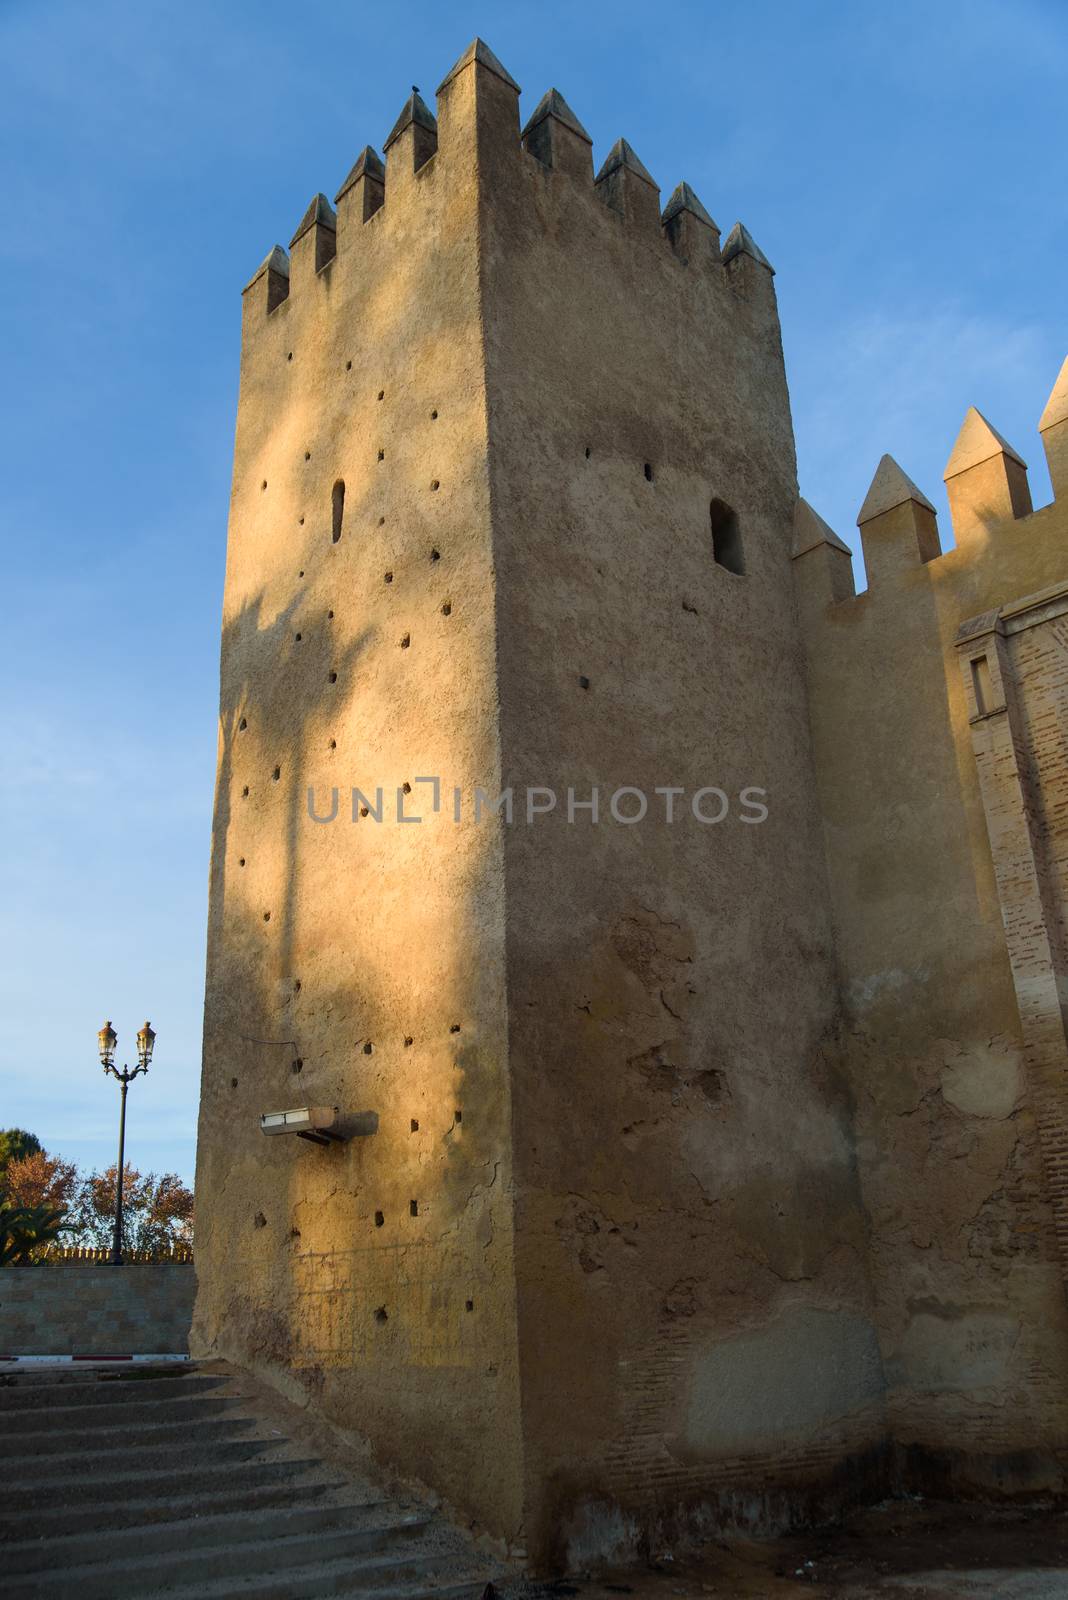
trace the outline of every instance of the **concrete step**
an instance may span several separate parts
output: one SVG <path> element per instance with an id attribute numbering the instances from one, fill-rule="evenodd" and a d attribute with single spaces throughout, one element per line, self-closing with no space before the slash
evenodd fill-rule
<path id="1" fill-rule="evenodd" d="M 474 1559 L 460 1560 L 453 1554 L 412 1552 L 404 1555 L 376 1555 L 314 1561 L 303 1567 L 241 1575 L 221 1575 L 210 1581 L 161 1589 L 146 1588 L 114 1589 L 112 1600 L 183 1600 L 326 1600 L 330 1597 L 349 1597 L 353 1600 L 480 1600 L 488 1581 L 500 1581 L 500 1574 Z M 38 1600 L 69 1600 L 69 1592 L 58 1589 Z"/>
<path id="2" fill-rule="evenodd" d="M 117 1400 L 136 1399 L 140 1401 L 186 1397 L 216 1389 L 228 1381 L 223 1375 L 183 1371 L 179 1374 L 155 1375 L 142 1379 L 128 1372 L 116 1373 L 100 1371 L 89 1377 L 79 1374 L 78 1381 L 51 1382 L 29 1381 L 16 1374 L 13 1381 L 0 1385 L 0 1415 L 14 1409 L 49 1408 L 58 1403 L 64 1407 L 114 1405 Z"/>
<path id="3" fill-rule="evenodd" d="M 98 1521 L 94 1527 L 62 1537 L 31 1537 L 4 1544 L 2 1565 L 6 1580 L 11 1577 L 140 1559 L 155 1555 L 169 1557 L 178 1549 L 184 1554 L 210 1546 L 227 1549 L 243 1544 L 299 1534 L 307 1536 L 340 1530 L 373 1532 L 375 1528 L 388 1529 L 410 1512 L 380 1498 L 367 1501 L 278 1506 L 265 1513 L 263 1507 L 234 1511 L 219 1506 L 191 1520 L 181 1518 L 119 1528 Z"/>
<path id="4" fill-rule="evenodd" d="M 0 1512 L 0 1545 L 47 1538 L 56 1539 L 82 1532 L 98 1532 L 105 1522 L 110 1528 L 145 1527 L 157 1523 L 180 1523 L 190 1525 L 219 1513 L 224 1505 L 230 1514 L 253 1513 L 258 1517 L 303 1504 L 313 1504 L 343 1487 L 338 1480 L 325 1477 L 318 1479 L 303 1477 L 298 1481 L 285 1477 L 273 1482 L 248 1484 L 229 1475 L 224 1485 L 209 1486 L 203 1491 L 173 1497 L 162 1495 L 151 1498 L 125 1498 L 108 1505 L 105 1512 L 95 1500 L 82 1505 L 57 1504 L 47 1500 L 38 1507 Z"/>
<path id="5" fill-rule="evenodd" d="M 162 1365 L 74 1373 L 68 1368 L 0 1375 L 0 1566 L 5 1600 L 278 1600 L 316 1600 L 348 1596 L 375 1600 L 480 1600 L 487 1582 L 501 1579 L 449 1524 L 420 1508 L 386 1496 L 361 1479 L 344 1485 L 344 1474 L 313 1460 L 278 1459 L 273 1452 L 293 1447 L 268 1422 L 258 1423 L 253 1397 L 233 1391 L 235 1375 Z"/>
<path id="6" fill-rule="evenodd" d="M 390 1583 L 340 1591 L 340 1600 L 483 1600 L 488 1585 L 494 1581 L 498 1586 L 505 1581 L 505 1576 L 488 1568 L 473 1567 L 467 1576 L 456 1574 L 447 1580 L 439 1576 L 432 1579 L 429 1594 L 426 1579 L 422 1577 L 397 1583 Z M 545 1589 L 545 1600 L 551 1600 L 552 1595 L 569 1592 L 561 1589 Z"/>
<path id="7" fill-rule="evenodd" d="M 197 1363 L 186 1360 L 169 1362 L 128 1362 L 94 1365 L 90 1363 L 75 1362 L 52 1366 L 34 1364 L 0 1371 L 0 1389 L 13 1386 L 55 1387 L 86 1383 L 92 1381 L 147 1381 L 157 1378 L 171 1378 L 199 1371 Z"/>
<path id="8" fill-rule="evenodd" d="M 285 1437 L 188 1440 L 177 1445 L 156 1443 L 140 1446 L 113 1436 L 109 1429 L 109 1448 L 99 1448 L 96 1434 L 88 1436 L 79 1450 L 12 1457 L 5 1446 L 0 1453 L 0 1492 L 23 1481 L 29 1472 L 37 1482 L 51 1481 L 56 1484 L 87 1474 L 104 1477 L 155 1471 L 179 1472 L 186 1468 L 236 1465 L 259 1457 L 286 1444 Z"/>
<path id="9" fill-rule="evenodd" d="M 2 1503 L 7 1511 L 29 1510 L 61 1501 L 67 1504 L 91 1503 L 99 1507 L 101 1521 L 106 1522 L 110 1507 L 117 1499 L 148 1499 L 193 1494 L 202 1489 L 226 1498 L 238 1485 L 245 1487 L 297 1479 L 319 1467 L 316 1461 L 287 1459 L 206 1466 L 189 1466 L 177 1471 L 168 1469 L 100 1476 L 80 1473 L 63 1479 L 33 1476 L 35 1464 L 28 1464 L 25 1477 L 5 1487 Z"/>
<path id="10" fill-rule="evenodd" d="M 13 1408 L 0 1411 L 3 1430 L 22 1433 L 77 1429 L 82 1432 L 119 1425 L 129 1427 L 166 1421 L 191 1420 L 195 1417 L 214 1415 L 234 1407 L 243 1397 L 235 1394 L 202 1396 L 194 1393 L 185 1397 L 150 1400 L 113 1399 L 111 1406 L 69 1406 L 65 1404 L 52 1407 Z"/>
<path id="11" fill-rule="evenodd" d="M 254 1594 L 270 1593 L 269 1585 L 287 1572 L 335 1566 L 348 1573 L 349 1587 L 360 1569 L 391 1571 L 407 1567 L 420 1574 L 426 1563 L 404 1547 L 426 1529 L 429 1520 L 423 1513 L 378 1525 L 287 1534 L 230 1544 L 222 1534 L 223 1543 L 190 1549 L 178 1544 L 166 1552 L 135 1557 L 115 1556 L 109 1552 L 106 1528 L 101 1532 L 96 1559 L 87 1564 L 5 1577 L 4 1600 L 117 1600 L 122 1597 L 196 1585 L 195 1594 L 211 1593 L 214 1585 L 231 1577 L 255 1583 Z"/>
<path id="12" fill-rule="evenodd" d="M 191 1408 L 189 1419 L 168 1422 L 144 1423 L 128 1426 L 115 1425 L 108 1419 L 101 1419 L 106 1425 L 88 1430 L 80 1428 L 40 1430 L 20 1433 L 3 1429 L 3 1452 L 11 1458 L 24 1455 L 31 1457 L 79 1450 L 88 1442 L 93 1449 L 108 1449 L 113 1444 L 136 1448 L 160 1445 L 178 1446 L 186 1442 L 200 1441 L 206 1442 L 234 1436 L 254 1427 L 253 1419 L 228 1412 L 204 1417 L 198 1408 Z"/>

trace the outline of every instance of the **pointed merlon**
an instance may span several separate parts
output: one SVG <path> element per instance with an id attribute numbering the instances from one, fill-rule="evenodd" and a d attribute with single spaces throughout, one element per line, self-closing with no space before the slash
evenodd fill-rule
<path id="1" fill-rule="evenodd" d="M 659 186 L 640 160 L 636 153 L 625 139 L 621 138 L 614 144 L 594 181 L 599 184 L 617 170 L 622 169 L 633 172 L 636 176 L 659 192 Z"/>
<path id="2" fill-rule="evenodd" d="M 367 177 L 379 183 L 385 182 L 385 171 L 383 163 L 372 147 L 366 145 L 335 196 L 335 206 L 360 178 Z"/>
<path id="3" fill-rule="evenodd" d="M 437 135 L 437 121 L 415 88 L 413 90 L 383 147 L 386 152 L 409 126 L 414 125 L 421 127 Z"/>
<path id="4" fill-rule="evenodd" d="M 1038 424 L 1040 432 L 1044 432 L 1068 420 L 1068 357 L 1063 364 Z"/>
<path id="5" fill-rule="evenodd" d="M 592 145 L 592 139 L 558 89 L 552 88 L 542 97 L 522 131 L 522 138 L 526 138 L 537 126 L 547 118 L 552 117 L 568 128 L 588 144 Z"/>
<path id="6" fill-rule="evenodd" d="M 336 215 L 325 194 L 319 193 L 313 198 L 305 212 L 290 242 L 291 250 L 303 235 L 317 224 L 335 232 L 337 227 Z"/>
<path id="7" fill-rule="evenodd" d="M 774 274 L 775 269 L 756 243 L 747 229 L 741 222 L 736 222 L 725 242 L 722 253 L 722 259 L 724 264 L 737 256 L 744 254 L 749 256 Z"/>
<path id="8" fill-rule="evenodd" d="M 675 189 L 669 199 L 662 215 L 662 222 L 666 224 L 679 214 L 685 211 L 690 213 L 702 223 L 718 232 L 718 227 L 689 184 L 683 181 Z"/>
<path id="9" fill-rule="evenodd" d="M 290 272 L 290 259 L 284 248 L 279 245 L 275 245 L 245 286 L 243 293 L 255 283 L 265 272 L 270 271 L 288 279 Z"/>
<path id="10" fill-rule="evenodd" d="M 799 497 L 795 510 L 792 556 L 796 558 L 823 544 L 837 551 L 851 556 L 850 548 L 838 537 L 824 520 L 803 497 Z"/>
<path id="11" fill-rule="evenodd" d="M 909 501 L 913 501 L 934 514 L 935 508 L 923 493 L 889 454 L 884 454 L 879 463 L 856 521 L 859 526 Z"/>
<path id="12" fill-rule="evenodd" d="M 517 93 L 521 92 L 520 87 L 485 42 L 477 36 L 457 61 L 438 87 L 437 92 L 439 96 L 450 82 L 468 65 L 475 62 L 494 74 Z"/>
<path id="13" fill-rule="evenodd" d="M 1025 468 L 1026 464 L 1015 450 L 974 406 L 969 408 L 944 473 L 945 481 L 998 455 L 1004 455 Z"/>

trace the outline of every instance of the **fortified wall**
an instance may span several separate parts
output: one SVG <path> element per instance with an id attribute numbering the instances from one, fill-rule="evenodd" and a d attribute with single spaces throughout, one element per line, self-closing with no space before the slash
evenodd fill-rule
<path id="1" fill-rule="evenodd" d="M 968 412 L 944 472 L 956 546 L 942 553 L 934 507 L 889 456 L 883 458 L 858 517 L 869 587 L 855 596 L 849 551 L 802 500 L 794 556 L 807 645 L 811 716 L 842 984 L 845 1053 L 853 1085 L 859 1165 L 868 1216 L 890 1429 L 917 1487 L 1063 1488 L 1068 1412 L 1068 1347 L 1064 1291 L 1068 1254 L 1068 443 L 1068 361 L 1039 422 L 1056 498 L 1035 512 L 1023 459 L 973 407 Z"/>
<path id="2" fill-rule="evenodd" d="M 884 1124 L 914 1094 L 914 1058 L 852 1002 L 843 1029 L 840 991 L 884 846 L 859 832 L 846 869 L 827 760 L 870 781 L 843 756 L 833 676 L 821 659 L 821 629 L 842 641 L 842 616 L 876 611 L 852 598 L 832 535 L 798 533 L 795 457 L 771 267 L 743 227 L 723 241 L 711 215 L 684 182 L 662 210 L 653 176 L 621 139 L 594 176 L 591 142 L 575 113 L 552 89 L 521 129 L 517 84 L 478 40 L 439 86 L 436 117 L 414 93 L 383 148 L 364 150 L 335 198 L 318 195 L 246 290 L 224 614 L 199 1155 L 196 1352 L 224 1355 L 297 1388 L 388 1463 L 433 1485 L 474 1524 L 541 1568 L 636 1552 L 653 1539 L 730 1519 L 767 1526 L 824 1514 L 890 1481 L 897 1418 L 943 1416 L 943 1445 L 974 1394 L 973 1376 L 939 1413 L 897 1374 L 914 1244 L 883 1213 L 897 1198 Z M 981 1260 L 960 1274 L 1000 1271 L 998 1204 L 1035 1231 L 1026 1290 L 1053 1318 L 1011 1357 L 1004 1392 L 1023 1396 L 1033 1416 L 1055 1387 L 1041 1363 L 1062 1332 L 1033 1121 L 1013 1102 L 1022 1189 L 996 1201 Z M 289 1106 L 336 1106 L 343 1139 L 329 1146 L 262 1138 L 258 1118 Z M 1006 1189 L 998 1117 L 975 1114 L 987 1199 Z M 1012 977 L 990 1038 L 1010 1037 Z M 959 997 L 961 1040 L 987 1036 Z M 920 1085 L 914 1098 L 948 1127 L 950 1112 Z M 945 721 L 929 737 L 944 766 Z"/>

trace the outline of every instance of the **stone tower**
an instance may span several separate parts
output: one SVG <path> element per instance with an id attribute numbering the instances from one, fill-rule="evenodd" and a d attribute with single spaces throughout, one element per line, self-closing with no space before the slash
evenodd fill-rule
<path id="1" fill-rule="evenodd" d="M 807 652 L 828 606 L 849 595 L 834 534 L 799 504 L 772 268 L 742 226 L 726 239 L 685 182 L 661 210 L 657 184 L 622 138 L 594 177 L 590 136 L 555 89 L 520 131 L 517 83 L 479 40 L 440 84 L 436 118 L 413 92 L 379 157 L 365 148 L 335 199 L 315 196 L 286 252 L 276 246 L 246 289 L 225 601 L 198 1177 L 198 1301 L 193 1344 L 298 1387 L 331 1419 L 366 1436 L 383 1462 L 428 1482 L 471 1521 L 542 1567 L 640 1548 L 643 1540 L 715 1518 L 767 1523 L 814 1515 L 887 1482 L 892 1458 L 876 1284 L 853 1118 L 852 1046 L 843 1038 L 836 928 L 808 706 L 821 670 Z M 301 1105 L 336 1107 L 341 1140 L 326 1146 L 260 1135 L 260 1114 Z M 798 557 L 830 590 L 798 607 Z"/>

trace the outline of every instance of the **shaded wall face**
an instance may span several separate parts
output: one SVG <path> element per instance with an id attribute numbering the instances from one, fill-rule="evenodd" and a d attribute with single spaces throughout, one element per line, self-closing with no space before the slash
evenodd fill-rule
<path id="1" fill-rule="evenodd" d="M 810 554 L 796 563 L 807 638 L 812 721 L 847 1017 L 849 1058 L 893 1436 L 906 1451 L 912 1482 L 944 1486 L 947 1469 L 958 1482 L 1034 1487 L 1059 1478 L 1050 1451 L 1064 1444 L 1068 1347 L 1063 1288 L 1041 1125 L 1042 1113 L 1006 942 L 1003 898 L 995 872 L 956 637 L 962 622 L 1043 587 L 1063 572 L 1063 510 L 1056 505 L 1019 521 L 1000 521 L 924 566 L 918 561 L 908 507 L 888 514 L 876 534 L 914 552 L 865 594 L 828 606 L 821 600 Z M 1058 736 L 1047 731 L 1043 770 L 1033 769 L 1050 818 L 1058 816 L 1065 775 L 1055 767 Z M 1036 716 L 1050 729 L 1058 713 L 1048 698 Z"/>
<path id="2" fill-rule="evenodd" d="M 248 292 L 224 614 L 219 768 L 214 836 L 198 1183 L 198 1299 L 194 1347 L 292 1376 L 333 1420 L 367 1435 L 384 1461 L 427 1480 L 498 1533 L 510 1536 L 519 1513 L 500 839 L 494 820 L 452 822 L 450 788 L 491 787 L 498 776 L 493 601 L 476 240 L 474 111 L 461 84 L 437 154 L 413 174 L 410 129 L 390 155 L 386 204 L 365 223 L 341 201 L 336 258 L 316 273 L 313 233 L 294 245 L 290 294 L 269 316 L 256 287 Z M 260 1113 L 303 1104 L 337 1106 L 348 1141 L 325 1150 L 292 1137 L 263 1138 Z M 353 785 L 374 809 L 381 786 L 384 821 L 352 808 Z M 430 777 L 441 778 L 442 808 L 434 812 Z"/>
<path id="3" fill-rule="evenodd" d="M 691 231 L 688 259 L 673 251 L 652 210 L 643 220 L 610 212 L 589 182 L 521 155 L 499 187 L 507 201 L 488 207 L 488 392 L 498 594 L 503 779 L 520 795 L 528 785 L 554 789 L 556 810 L 505 833 L 509 1016 L 517 1186 L 517 1265 L 529 1540 L 581 1560 L 654 1526 L 659 1508 L 744 1498 L 753 1515 L 782 1513 L 778 1491 L 798 1485 L 795 1508 L 830 1465 L 881 1438 L 880 1362 L 866 1306 L 865 1243 L 846 1097 L 833 1060 L 834 978 L 789 545 L 796 486 L 789 411 L 770 275 L 748 257 L 724 269 L 708 229 Z M 712 501 L 737 514 L 745 575 L 715 561 Z M 624 785 L 648 797 L 646 818 L 629 825 L 610 816 L 610 796 Z M 717 825 L 696 821 L 690 799 L 708 785 L 728 796 L 728 815 Z M 599 787 L 601 817 L 567 812 L 567 788 L 583 803 Z M 753 825 L 739 795 L 759 787 L 768 819 Z M 670 825 L 657 787 L 685 789 Z"/>

